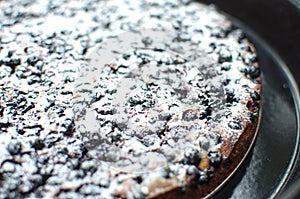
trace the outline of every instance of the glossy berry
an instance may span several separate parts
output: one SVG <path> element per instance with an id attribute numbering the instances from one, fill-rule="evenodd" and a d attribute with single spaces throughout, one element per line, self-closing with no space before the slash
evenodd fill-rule
<path id="1" fill-rule="evenodd" d="M 33 57 L 29 57 L 27 60 L 27 63 L 32 66 L 34 66 L 39 60 L 39 58 L 35 56 L 31 56 Z"/>
<path id="2" fill-rule="evenodd" d="M 153 42 L 153 41 L 150 37 L 146 37 L 142 39 L 142 43 L 143 42 L 145 46 L 151 45 Z"/>
<path id="3" fill-rule="evenodd" d="M 197 182 L 199 181 L 200 175 L 199 170 L 196 166 L 192 165 L 188 167 L 186 171 L 186 174 L 192 178 L 192 181 L 196 183 L 197 184 L 198 184 Z"/>
<path id="4" fill-rule="evenodd" d="M 260 76 L 260 70 L 259 68 L 252 65 L 253 66 L 249 66 L 251 67 L 245 69 L 245 74 L 249 77 L 254 79 Z"/>
<path id="5" fill-rule="evenodd" d="M 226 102 L 232 104 L 233 102 L 237 102 L 238 101 L 235 96 L 234 93 L 234 89 L 226 89 Z"/>
<path id="6" fill-rule="evenodd" d="M 15 51 L 13 51 L 9 50 L 7 54 L 7 57 L 11 58 L 13 55 Z"/>
<path id="7" fill-rule="evenodd" d="M 228 123 L 228 127 L 230 127 L 232 129 L 237 130 L 241 130 L 242 128 L 242 126 L 241 121 L 231 121 Z"/>
<path id="8" fill-rule="evenodd" d="M 128 99 L 128 103 L 129 102 L 131 107 L 133 107 L 137 105 L 141 105 L 146 101 L 144 100 L 140 97 L 141 96 L 136 95 L 131 97 Z"/>
<path id="9" fill-rule="evenodd" d="M 211 43 L 210 42 L 209 47 L 212 47 L 210 48 L 214 51 L 216 48 L 216 43 Z"/>
<path id="10" fill-rule="evenodd" d="M 229 31 L 225 29 L 221 28 L 213 28 L 211 31 L 211 36 L 213 37 L 220 38 L 224 38 L 228 35 Z"/>
<path id="11" fill-rule="evenodd" d="M 203 120 L 204 119 L 209 119 L 209 116 L 211 116 L 212 111 L 210 107 L 208 107 L 204 112 L 200 114 L 199 119 Z"/>
<path id="12" fill-rule="evenodd" d="M 260 100 L 260 96 L 258 92 L 254 91 L 255 92 L 251 92 L 251 94 L 250 94 L 253 100 L 253 101 L 257 101 Z"/>
<path id="13" fill-rule="evenodd" d="M 220 165 L 222 160 L 222 156 L 221 153 L 212 151 L 211 150 L 208 154 L 208 158 L 211 166 L 215 167 L 213 168 L 218 168 Z"/>
<path id="14" fill-rule="evenodd" d="M 11 67 L 15 67 L 21 64 L 21 59 L 17 58 L 13 58 L 8 60 L 3 61 L 4 65 Z"/>
<path id="15" fill-rule="evenodd" d="M 228 78 L 226 78 L 222 80 L 222 84 L 225 86 L 227 86 L 229 84 L 231 80 Z"/>
<path id="16" fill-rule="evenodd" d="M 143 107 L 148 108 L 153 108 L 155 105 L 155 101 L 153 100 L 148 100 L 143 103 Z"/>
<path id="17" fill-rule="evenodd" d="M 194 176 L 198 176 L 199 178 L 199 171 L 197 167 L 193 165 L 192 165 L 190 166 L 189 166 L 186 172 L 187 172 L 187 175 Z"/>
<path id="18" fill-rule="evenodd" d="M 118 133 L 113 133 L 111 136 L 111 141 L 113 142 L 117 142 L 121 141 L 122 135 Z"/>
<path id="19" fill-rule="evenodd" d="M 36 150 L 40 150 L 44 148 L 45 146 L 45 145 L 42 140 L 38 139 L 34 140 L 31 144 L 31 146 Z"/>
<path id="20" fill-rule="evenodd" d="M 222 62 L 221 69 L 221 70 L 225 71 L 229 71 L 231 68 L 231 64 L 227 62 L 223 63 Z"/>
<path id="21" fill-rule="evenodd" d="M 199 140 L 199 144 L 200 148 L 206 151 L 208 151 L 210 146 L 210 142 L 208 138 L 204 137 L 200 137 Z"/>
<path id="22" fill-rule="evenodd" d="M 199 94 L 198 97 L 201 105 L 208 106 L 209 104 L 209 100 L 207 96 L 202 94 Z"/>
<path id="23" fill-rule="evenodd" d="M 208 137 L 209 139 L 210 140 L 216 145 L 223 143 L 223 140 L 221 136 L 215 133 L 210 133 Z"/>
<path id="24" fill-rule="evenodd" d="M 221 50 L 219 53 L 219 57 L 218 62 L 221 63 L 226 62 L 230 62 L 232 61 L 232 57 L 231 53 L 227 50 Z"/>
<path id="25" fill-rule="evenodd" d="M 20 153 L 21 151 L 21 149 L 22 147 L 20 142 L 16 140 L 13 140 L 7 147 L 7 151 L 12 155 L 16 155 Z"/>
<path id="26" fill-rule="evenodd" d="M 190 147 L 185 150 L 184 155 L 183 163 L 186 164 L 193 165 L 197 165 L 195 166 L 199 165 L 200 161 L 200 154 L 198 150 L 192 147 Z"/>
<path id="27" fill-rule="evenodd" d="M 208 183 L 209 179 L 209 175 L 207 171 L 208 170 L 203 170 L 199 171 L 199 180 L 198 181 L 200 185 L 203 184 L 204 184 Z"/>

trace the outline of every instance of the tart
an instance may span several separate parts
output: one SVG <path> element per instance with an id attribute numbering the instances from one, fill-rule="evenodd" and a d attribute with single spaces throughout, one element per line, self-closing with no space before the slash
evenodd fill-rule
<path id="1" fill-rule="evenodd" d="M 92 1 L 29 1 L 24 2 L 4 1 L 0 3 L 1 37 L 0 66 L 0 144 L 0 196 L 4 198 L 36 197 L 49 198 L 198 198 L 207 197 L 231 175 L 244 158 L 254 140 L 259 122 L 261 79 L 255 48 L 240 29 L 234 26 L 230 20 L 213 7 L 190 1 L 169 0 L 163 1 L 150 0 L 130 1 L 122 0 Z"/>

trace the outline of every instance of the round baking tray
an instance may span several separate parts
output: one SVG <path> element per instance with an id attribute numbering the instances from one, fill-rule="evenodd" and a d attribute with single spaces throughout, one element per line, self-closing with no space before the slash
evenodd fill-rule
<path id="1" fill-rule="evenodd" d="M 261 123 L 256 142 L 253 147 L 252 151 L 243 163 L 240 169 L 234 175 L 230 181 L 219 191 L 212 197 L 217 198 L 241 198 L 245 199 L 260 198 L 275 198 L 284 190 L 288 182 L 295 171 L 297 162 L 299 143 L 299 95 L 296 82 L 290 72 L 286 63 L 276 51 L 271 48 L 259 34 L 254 32 L 251 28 L 245 25 L 245 21 L 241 22 L 234 18 L 230 17 L 234 22 L 234 24 L 242 28 L 250 39 L 256 46 L 263 75 L 263 106 Z"/>

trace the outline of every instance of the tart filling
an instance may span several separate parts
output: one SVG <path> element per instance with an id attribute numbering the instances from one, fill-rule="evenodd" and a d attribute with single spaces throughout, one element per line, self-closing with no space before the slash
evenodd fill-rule
<path id="1" fill-rule="evenodd" d="M 0 66 L 0 178 L 3 183 L 0 187 L 0 197 L 9 198 L 29 197 L 62 198 L 71 197 L 120 198 L 189 197 L 193 196 L 204 197 L 220 184 L 232 171 L 242 158 L 250 145 L 256 129 L 260 104 L 260 72 L 254 47 L 239 29 L 213 7 L 194 2 L 174 0 L 160 1 L 119 1 L 115 0 L 101 1 L 28 1 L 20 3 L 9 1 L 1 1 Z"/>

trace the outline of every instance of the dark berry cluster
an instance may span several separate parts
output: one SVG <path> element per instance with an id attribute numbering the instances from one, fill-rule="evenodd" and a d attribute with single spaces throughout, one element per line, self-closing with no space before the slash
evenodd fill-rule
<path id="1" fill-rule="evenodd" d="M 222 161 L 222 154 L 220 152 L 210 151 L 208 154 L 208 158 L 211 166 L 215 167 L 213 168 L 218 168 L 220 165 Z"/>
<path id="2" fill-rule="evenodd" d="M 190 147 L 186 149 L 184 153 L 184 157 L 183 162 L 185 164 L 195 165 L 195 166 L 199 165 L 200 161 L 200 154 L 199 150 L 195 149 L 197 148 Z"/>

